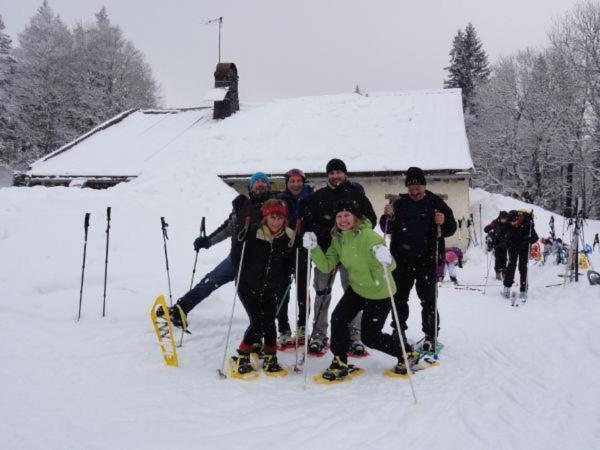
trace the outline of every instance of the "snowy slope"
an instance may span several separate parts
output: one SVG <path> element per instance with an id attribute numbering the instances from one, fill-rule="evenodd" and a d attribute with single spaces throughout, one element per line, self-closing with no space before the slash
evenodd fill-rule
<path id="1" fill-rule="evenodd" d="M 130 449 L 266 447 L 347 449 L 352 448 L 474 449 L 485 448 L 554 449 L 599 448 L 600 432 L 597 409 L 600 393 L 596 372 L 600 367 L 600 291 L 583 281 L 575 286 L 547 288 L 563 269 L 555 266 L 532 267 L 529 303 L 513 309 L 499 295 L 499 287 L 491 279 L 487 294 L 445 287 L 440 288 L 441 339 L 446 345 L 440 367 L 419 374 L 413 379 L 419 402 L 414 406 L 407 381 L 382 377 L 381 372 L 394 362 L 378 352 L 358 362 L 367 373 L 355 381 L 334 387 L 310 386 L 303 390 L 303 376 L 243 382 L 216 379 L 215 369 L 219 367 L 234 287 L 222 287 L 189 315 L 193 334 L 179 351 L 181 368 L 165 368 L 147 314 L 156 295 L 168 293 L 159 217 L 169 222 L 169 254 L 174 298 L 183 294 L 189 285 L 193 260 L 192 242 L 203 214 L 210 232 L 226 217 L 234 193 L 208 170 L 174 161 L 167 167 L 163 160 L 136 181 L 103 191 L 56 188 L 0 188 L 0 274 L 3 362 L 0 366 L 0 432 L 6 449 Z M 105 207 L 113 206 L 110 255 L 107 318 L 100 318 L 104 259 Z M 82 320 L 75 324 L 83 244 L 83 213 L 92 212 Z M 521 206 L 510 199 L 474 190 L 474 213 L 482 203 L 484 223 L 500 210 Z M 487 256 L 475 248 L 459 276 L 462 282 L 483 283 Z M 227 254 L 228 242 L 200 254 L 198 273 L 203 275 Z M 414 340 L 421 338 L 418 301 L 412 297 L 408 336 Z M 239 341 L 248 321 L 239 305 L 234 320 L 231 351 Z M 546 234 L 549 213 L 536 209 L 536 223 L 541 236 Z M 317 373 L 330 361 L 329 357 L 309 360 L 309 374 Z M 600 223 L 590 221 L 587 236 L 600 231 Z M 283 355 L 282 360 L 291 364 L 294 355 Z M 593 262 L 600 267 L 598 252 Z M 337 285 L 334 298 L 342 293 Z"/>

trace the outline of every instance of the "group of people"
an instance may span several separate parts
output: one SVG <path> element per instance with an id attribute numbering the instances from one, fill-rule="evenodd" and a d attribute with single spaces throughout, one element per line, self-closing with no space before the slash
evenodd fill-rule
<path id="1" fill-rule="evenodd" d="M 498 217 L 485 227 L 484 231 L 487 235 L 487 240 L 494 253 L 495 262 L 494 267 L 497 279 L 503 281 L 503 296 L 509 299 L 511 288 L 515 280 L 515 272 L 518 265 L 520 280 L 519 286 L 521 300 L 527 300 L 528 283 L 527 279 L 528 271 L 528 261 L 531 247 L 539 238 L 535 228 L 533 217 L 531 211 L 519 210 L 508 211 L 500 211 Z"/>
<path id="2" fill-rule="evenodd" d="M 455 233 L 457 226 L 452 211 L 440 197 L 427 190 L 425 175 L 421 169 L 414 167 L 408 169 L 405 180 L 407 191 L 385 207 L 379 220 L 362 186 L 350 180 L 345 163 L 339 159 L 332 159 L 326 164 L 327 184 L 314 192 L 302 170 L 292 169 L 285 174 L 286 190 L 281 193 L 272 193 L 270 179 L 262 172 L 255 173 L 248 181 L 248 195 L 239 195 L 232 201 L 232 211 L 224 223 L 208 236 L 196 238 L 194 250 L 206 249 L 230 237 L 232 242 L 230 254 L 170 308 L 174 325 L 187 327 L 187 314 L 217 288 L 238 278 L 236 282 L 238 295 L 249 317 L 250 323 L 238 348 L 234 370 L 241 374 L 255 370 L 250 362 L 250 353 L 262 344 L 264 372 L 283 371 L 277 359 L 277 347 L 308 339 L 309 352 L 322 354 L 329 346 L 333 354 L 333 362 L 321 375 L 328 381 L 340 380 L 349 375 L 348 354 L 363 354 L 366 347 L 379 350 L 397 359 L 394 371 L 404 375 L 411 358 L 416 356 L 405 335 L 409 313 L 409 293 L 415 284 L 422 308 L 423 350 L 435 351 L 440 321 L 437 305 L 438 268 L 450 259 L 453 265 L 457 261 L 446 254 L 444 239 Z M 314 303 L 313 325 L 311 335 L 305 337 L 309 257 L 314 261 L 313 285 L 316 295 Z M 295 276 L 299 307 L 296 334 L 293 338 L 288 318 L 289 292 Z M 331 340 L 328 339 L 329 313 L 333 284 L 339 272 L 344 293 L 331 315 Z M 393 319 L 392 334 L 381 331 L 391 310 L 390 293 L 397 310 L 399 324 Z M 390 239 L 389 250 L 383 237 L 373 229 L 377 224 Z"/>

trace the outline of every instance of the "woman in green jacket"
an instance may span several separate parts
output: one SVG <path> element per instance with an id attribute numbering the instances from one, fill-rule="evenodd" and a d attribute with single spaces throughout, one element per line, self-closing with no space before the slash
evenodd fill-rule
<path id="1" fill-rule="evenodd" d="M 381 332 L 391 308 L 389 293 L 384 270 L 390 272 L 397 266 L 385 245 L 384 239 L 372 229 L 368 219 L 357 217 L 357 207 L 352 201 L 340 201 L 335 208 L 336 220 L 332 233 L 332 243 L 325 253 L 318 245 L 316 236 L 311 232 L 304 233 L 303 246 L 310 250 L 311 257 L 319 270 L 326 273 L 334 269 L 338 264 L 342 264 L 348 271 L 350 285 L 340 300 L 332 314 L 331 325 L 331 349 L 334 355 L 332 365 L 321 374 L 326 381 L 338 381 L 349 375 L 346 353 L 349 345 L 348 323 L 356 316 L 359 311 L 363 311 L 361 326 L 361 339 L 367 347 L 373 348 L 398 358 L 399 366 L 404 367 L 398 333 L 392 335 Z M 392 277 L 388 275 L 392 290 L 392 294 L 396 292 L 396 287 Z"/>

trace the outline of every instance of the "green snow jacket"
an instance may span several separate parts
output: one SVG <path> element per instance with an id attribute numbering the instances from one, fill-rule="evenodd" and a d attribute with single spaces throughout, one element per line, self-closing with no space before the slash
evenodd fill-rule
<path id="1" fill-rule="evenodd" d="M 364 219 L 357 233 L 351 230 L 345 231 L 338 235 L 332 237 L 332 243 L 325 254 L 319 246 L 311 251 L 311 257 L 320 271 L 326 273 L 330 272 L 340 263 L 347 269 L 349 276 L 349 283 L 354 292 L 367 300 L 384 300 L 389 298 L 383 266 L 376 260 L 372 248 L 377 245 L 386 245 L 383 237 L 373 231 L 369 219 Z M 392 289 L 392 294 L 396 292 L 396 286 L 391 273 L 397 267 L 394 260 L 387 269 Z"/>

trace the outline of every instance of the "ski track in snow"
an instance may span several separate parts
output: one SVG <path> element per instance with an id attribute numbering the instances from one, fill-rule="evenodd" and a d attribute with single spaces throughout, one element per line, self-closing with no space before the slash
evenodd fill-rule
<path id="1" fill-rule="evenodd" d="M 9 449 L 66 449 L 261 448 L 275 444 L 286 448 L 541 449 L 600 448 L 600 421 L 597 409 L 600 393 L 596 372 L 600 367 L 600 288 L 589 286 L 585 277 L 575 286 L 546 288 L 565 268 L 550 265 L 531 267 L 530 300 L 514 309 L 500 294 L 500 286 L 489 286 L 486 293 L 440 288 L 441 341 L 446 345 L 440 357 L 441 366 L 415 374 L 413 381 L 419 402 L 414 405 L 408 380 L 383 377 L 382 372 L 395 364 L 391 357 L 372 350 L 370 357 L 351 361 L 367 370 L 363 376 L 337 386 L 318 386 L 309 379 L 330 364 L 331 355 L 308 359 L 308 386 L 304 390 L 304 374 L 291 374 L 284 379 L 262 377 L 252 382 L 217 379 L 216 369 L 220 366 L 234 288 L 231 284 L 216 291 L 189 315 L 193 335 L 186 335 L 179 352 L 180 368 L 165 367 L 149 319 L 149 308 L 158 293 L 168 294 L 158 216 L 165 215 L 170 225 L 168 241 L 174 300 L 187 290 L 193 259 L 191 243 L 198 229 L 197 217 L 170 204 L 171 197 L 153 189 L 154 202 L 136 202 L 136 197 L 118 196 L 125 188 L 118 187 L 102 193 L 61 189 L 0 190 L 7 219 L 0 226 L 2 264 L 0 312 L 4 325 L 0 330 L 4 358 L 0 373 L 5 388 L 0 391 L 2 447 Z M 104 253 L 104 212 L 107 201 L 113 203 L 107 317 L 101 318 Z M 83 211 L 92 211 L 81 322 L 75 323 L 81 268 Z M 487 257 L 479 248 L 470 249 L 458 279 L 483 284 Z M 228 253 L 228 242 L 200 254 L 196 282 Z M 474 191 L 473 200 L 484 199 L 484 213 L 491 218 L 511 200 Z M 234 352 L 248 321 L 238 302 L 228 352 Z M 420 340 L 420 307 L 413 290 L 408 335 L 411 340 Z M 209 195 L 223 199 L 223 206 L 210 214 L 210 230 L 226 216 L 231 194 L 224 188 Z M 541 236 L 548 234 L 544 215 L 536 223 Z M 294 353 L 280 353 L 280 360 L 292 367 Z M 142 182 L 128 188 L 145 193 Z M 338 280 L 333 299 L 342 295 Z M 599 224 L 590 222 L 590 227 L 600 232 Z M 290 320 L 296 310 L 290 305 Z M 600 267 L 598 255 L 593 262 Z"/>

